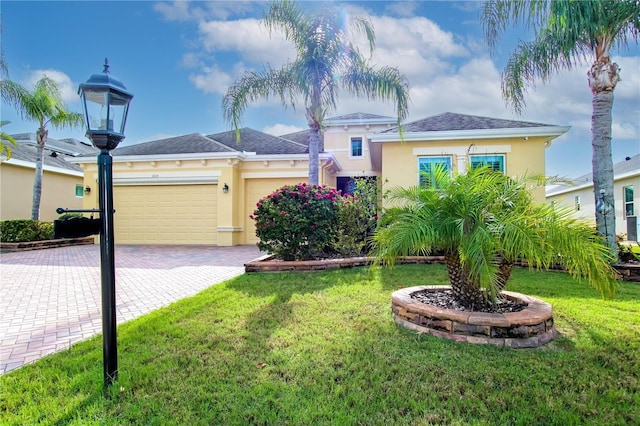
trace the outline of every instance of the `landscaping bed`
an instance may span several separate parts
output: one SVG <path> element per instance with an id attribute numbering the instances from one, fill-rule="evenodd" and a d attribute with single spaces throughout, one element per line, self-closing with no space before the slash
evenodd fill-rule
<path id="1" fill-rule="evenodd" d="M 58 239 L 34 241 L 18 242 L 11 243 L 7 242 L 0 242 L 0 253 L 18 252 L 23 251 L 35 250 L 52 248 L 79 245 L 93 245 L 95 240 L 93 236 L 87 237 Z"/>

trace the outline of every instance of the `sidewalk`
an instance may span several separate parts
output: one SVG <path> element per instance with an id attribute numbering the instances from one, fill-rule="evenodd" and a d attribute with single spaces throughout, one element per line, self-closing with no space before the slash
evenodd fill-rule
<path id="1" fill-rule="evenodd" d="M 101 313 L 100 252 L 98 244 L 0 254 L 0 375 L 47 355 L 70 347 L 74 343 L 102 333 Z M 217 247 L 213 246 L 125 246 L 116 246 L 115 254 L 116 276 L 116 304 L 118 324 L 140 316 L 175 301 L 195 294 L 212 285 L 245 273 L 243 264 L 258 257 L 262 253 L 254 246 Z"/>

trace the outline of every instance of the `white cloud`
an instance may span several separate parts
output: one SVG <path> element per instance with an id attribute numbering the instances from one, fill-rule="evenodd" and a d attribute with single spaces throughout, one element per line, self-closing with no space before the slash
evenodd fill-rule
<path id="1" fill-rule="evenodd" d="M 398 16 L 413 16 L 415 11 L 418 6 L 418 1 L 403 1 L 401 2 L 393 2 L 389 4 L 385 8 L 385 12 L 390 14 L 394 14 Z"/>
<path id="2" fill-rule="evenodd" d="M 426 59 L 434 56 L 443 57 L 461 57 L 468 56 L 468 51 L 464 46 L 457 42 L 453 33 L 442 30 L 436 23 L 424 17 L 403 18 L 399 19 L 384 16 L 371 18 L 376 34 L 376 49 L 395 51 L 401 48 L 410 46 Z"/>
<path id="3" fill-rule="evenodd" d="M 208 52 L 220 51 L 237 53 L 246 62 L 256 64 L 269 63 L 275 67 L 279 67 L 288 60 L 295 60 L 295 51 L 292 44 L 285 39 L 281 32 L 275 31 L 271 33 L 256 19 L 244 19 L 232 21 L 214 21 L 204 22 L 199 25 L 203 46 Z"/>
<path id="4" fill-rule="evenodd" d="M 45 75 L 55 82 L 59 89 L 62 100 L 66 103 L 72 103 L 79 102 L 79 96 L 77 92 L 78 85 L 72 82 L 69 76 L 63 72 L 56 70 L 49 70 L 34 70 L 24 79 L 24 85 L 30 88 L 34 87 L 37 81 L 41 79 Z"/>
<path id="5" fill-rule="evenodd" d="M 297 132 L 300 131 L 305 130 L 304 128 L 296 126 L 277 123 L 279 124 L 264 127 L 262 131 L 265 133 L 270 134 L 275 136 L 279 136 Z"/>
<path id="6" fill-rule="evenodd" d="M 233 84 L 233 80 L 231 76 L 225 72 L 221 70 L 216 66 L 212 67 L 204 67 L 199 74 L 191 74 L 188 79 L 199 89 L 200 89 L 205 93 L 210 93 L 219 94 L 224 96 L 228 90 L 229 86 Z"/>

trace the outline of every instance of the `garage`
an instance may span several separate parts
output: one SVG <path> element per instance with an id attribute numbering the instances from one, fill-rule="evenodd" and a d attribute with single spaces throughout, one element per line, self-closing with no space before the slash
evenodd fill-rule
<path id="1" fill-rule="evenodd" d="M 114 186 L 114 207 L 116 211 L 114 217 L 115 239 L 116 244 L 217 244 L 217 185 L 210 184 L 192 185 L 160 185 Z"/>

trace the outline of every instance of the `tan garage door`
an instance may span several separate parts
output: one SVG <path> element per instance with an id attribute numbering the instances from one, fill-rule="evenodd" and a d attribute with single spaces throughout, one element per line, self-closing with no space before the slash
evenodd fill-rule
<path id="1" fill-rule="evenodd" d="M 245 224 L 247 244 L 253 244 L 259 241 L 255 234 L 255 222 L 251 219 L 248 216 L 254 212 L 258 201 L 282 186 L 295 184 L 306 180 L 303 178 L 275 178 L 271 179 L 245 179 L 246 190 L 245 188 L 246 200 L 245 211 L 246 213 Z"/>
<path id="2" fill-rule="evenodd" d="M 160 186 L 150 185 L 148 186 L 114 186 L 114 205 L 116 212 L 114 216 L 115 240 L 116 244 L 217 244 L 217 185 L 172 185 Z"/>

